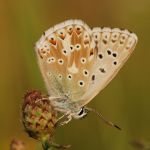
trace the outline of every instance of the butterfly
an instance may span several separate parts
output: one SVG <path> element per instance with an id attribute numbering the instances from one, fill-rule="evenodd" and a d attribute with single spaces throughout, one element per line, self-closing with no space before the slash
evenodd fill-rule
<path id="1" fill-rule="evenodd" d="M 120 69 L 127 60 L 133 51 L 138 41 L 137 35 L 125 29 L 114 28 L 104 27 L 103 28 L 97 27 L 91 29 L 87 24 L 80 20 L 67 20 L 51 28 L 44 32 L 42 36 L 37 42 L 35 48 L 39 66 L 47 88 L 51 104 L 55 109 L 57 111 L 67 116 L 67 120 L 63 123 L 68 123 L 72 118 L 79 119 L 85 117 L 89 111 L 96 112 L 104 121 L 110 125 L 115 126 L 115 125 L 108 121 L 104 119 L 102 115 L 90 108 L 86 107 L 86 106 L 101 90 L 105 88 L 108 84 L 116 75 Z"/>

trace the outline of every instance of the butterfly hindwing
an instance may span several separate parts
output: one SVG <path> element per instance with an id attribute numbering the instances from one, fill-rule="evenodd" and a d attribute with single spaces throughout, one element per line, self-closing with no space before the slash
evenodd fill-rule
<path id="1" fill-rule="evenodd" d="M 92 75 L 94 80 L 91 80 L 89 87 L 87 91 L 81 99 L 80 101 L 80 105 L 83 106 L 86 104 L 100 92 L 115 76 L 120 69 L 126 61 L 134 49 L 137 42 L 137 37 L 134 33 L 130 33 L 129 31 L 116 28 L 112 29 L 108 28 L 94 28 L 92 32 L 92 38 L 94 39 L 95 45 L 95 51 L 98 51 L 95 61 L 95 65 L 93 66 Z"/>

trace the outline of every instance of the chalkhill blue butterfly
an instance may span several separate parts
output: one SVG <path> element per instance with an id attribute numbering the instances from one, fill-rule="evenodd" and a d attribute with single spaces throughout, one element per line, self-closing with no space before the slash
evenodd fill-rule
<path id="1" fill-rule="evenodd" d="M 47 88 L 49 96 L 50 101 L 55 110 L 63 114 L 64 115 L 57 120 L 61 120 L 63 117 L 67 117 L 65 121 L 61 122 L 62 125 L 68 123 L 72 118 L 79 119 L 87 115 L 88 112 L 91 111 L 95 112 L 105 122 L 109 125 L 120 128 L 113 123 L 108 121 L 99 113 L 93 109 L 85 106 L 112 80 L 123 65 L 127 60 L 131 54 L 135 47 L 138 39 L 136 35 L 132 33 L 125 29 L 114 28 L 104 27 L 102 28 L 98 27 L 92 28 L 94 29 L 89 28 L 87 24 L 80 20 L 68 20 L 57 25 L 47 30 L 38 41 L 36 44 L 35 49 L 37 56 L 39 66 Z"/>

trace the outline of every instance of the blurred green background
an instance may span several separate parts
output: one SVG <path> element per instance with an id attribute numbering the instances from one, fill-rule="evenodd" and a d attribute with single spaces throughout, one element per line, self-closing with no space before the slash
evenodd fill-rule
<path id="1" fill-rule="evenodd" d="M 40 73 L 38 68 L 34 51 L 34 44 L 46 29 L 58 23 L 68 19 L 82 19 L 90 26 L 105 26 L 126 28 L 136 33 L 139 37 L 139 41 L 134 53 L 117 76 L 89 105 L 100 111 L 105 116 L 122 127 L 124 131 L 120 132 L 107 126 L 103 123 L 92 113 L 86 118 L 82 120 L 75 120 L 63 127 L 58 129 L 55 136 L 55 142 L 63 144 L 72 144 L 71 150 L 89 150 L 93 149 L 110 150 L 132 150 L 133 148 L 129 143 L 132 139 L 139 138 L 150 141 L 150 91 L 150 45 L 149 37 L 150 33 L 150 0 L 63 0 L 0 0 L 0 69 L 1 67 L 0 76 L 0 150 L 8 150 L 10 141 L 14 137 L 24 140 L 28 146 L 28 150 L 32 150 L 35 149 L 37 143 L 26 135 L 20 120 L 20 110 L 23 96 L 27 89 L 39 89 L 46 93 L 46 90 Z"/>

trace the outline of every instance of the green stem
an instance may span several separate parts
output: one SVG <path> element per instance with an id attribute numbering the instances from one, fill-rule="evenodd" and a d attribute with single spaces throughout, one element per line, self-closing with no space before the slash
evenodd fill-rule
<path id="1" fill-rule="evenodd" d="M 50 140 L 48 136 L 46 138 L 46 136 L 41 140 L 42 144 L 43 150 L 52 150 L 52 148 L 61 149 L 67 149 L 71 147 L 71 145 L 62 145 L 54 143 Z"/>
<path id="2" fill-rule="evenodd" d="M 43 150 L 51 150 L 51 145 L 49 141 L 49 140 L 46 139 L 42 141 L 42 144 Z"/>
<path id="3" fill-rule="evenodd" d="M 57 144 L 52 142 L 51 145 L 53 147 L 57 149 L 67 149 L 71 147 L 71 145 L 63 145 Z"/>

